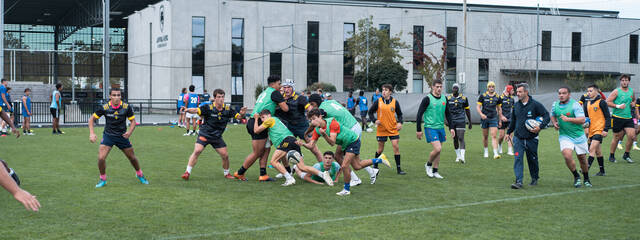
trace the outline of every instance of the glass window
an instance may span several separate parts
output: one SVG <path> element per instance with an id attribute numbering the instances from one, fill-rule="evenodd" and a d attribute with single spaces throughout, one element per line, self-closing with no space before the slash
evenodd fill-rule
<path id="1" fill-rule="evenodd" d="M 231 96 L 232 102 L 243 102 L 243 95 L 244 91 L 243 87 L 244 71 L 244 19 L 240 18 L 233 18 L 231 21 L 231 31 L 232 55 L 231 62 L 232 60 L 231 69 L 231 81 L 232 89 Z"/>
<path id="2" fill-rule="evenodd" d="M 354 64 L 353 60 L 353 56 L 350 55 L 348 46 L 347 41 L 349 38 L 353 37 L 355 30 L 355 23 L 344 23 L 343 30 L 343 47 L 344 51 L 343 52 L 343 90 L 349 90 L 353 89 Z"/>
<path id="3" fill-rule="evenodd" d="M 446 69 L 447 67 L 446 74 L 446 91 L 451 92 L 453 84 L 457 82 L 457 73 L 456 69 L 457 61 L 457 27 L 447 27 L 447 37 L 446 35 L 447 43 L 447 54 L 446 59 L 447 57 Z"/>
<path id="4" fill-rule="evenodd" d="M 269 66 L 270 71 L 269 75 L 277 75 L 281 76 L 282 74 L 282 53 L 278 53 L 280 52 L 276 53 L 270 53 L 270 68 Z"/>
<path id="5" fill-rule="evenodd" d="M 379 24 L 379 29 L 381 30 L 385 30 L 387 32 L 387 36 L 391 37 L 390 36 L 390 24 Z"/>
<path id="6" fill-rule="evenodd" d="M 638 36 L 640 35 L 630 35 L 630 45 L 629 62 L 632 63 L 638 63 L 638 46 L 639 40 Z"/>
<path id="7" fill-rule="evenodd" d="M 542 50 L 541 57 L 542 61 L 551 61 L 551 48 L 552 32 L 550 31 L 542 31 Z"/>
<path id="8" fill-rule="evenodd" d="M 478 94 L 481 94 L 485 92 L 487 87 L 486 85 L 487 85 L 489 78 L 489 59 L 479 59 L 478 83 Z"/>
<path id="9" fill-rule="evenodd" d="M 413 74 L 413 93 L 422 93 L 423 89 L 423 85 L 422 83 L 423 79 L 422 75 L 417 68 L 417 66 L 422 65 L 422 61 L 421 57 L 423 52 L 424 44 L 424 26 L 413 26 L 413 55 L 414 59 Z"/>
<path id="10" fill-rule="evenodd" d="M 205 18 L 203 17 L 192 17 L 192 79 L 202 79 L 202 85 L 204 88 L 205 56 L 205 36 L 204 38 Z M 200 80 L 197 81 L 200 85 Z M 194 76 L 200 76 L 195 78 Z"/>
<path id="11" fill-rule="evenodd" d="M 307 85 L 310 85 L 314 83 L 318 82 L 318 77 L 319 47 L 319 22 L 310 21 L 308 23 L 307 46 Z"/>
<path id="12" fill-rule="evenodd" d="M 573 32 L 572 35 L 572 44 L 571 49 L 572 49 L 571 53 L 571 58 L 573 62 L 580 62 L 581 60 L 581 33 L 579 32 Z"/>
<path id="13" fill-rule="evenodd" d="M 192 36 L 204 37 L 205 35 L 205 18 L 203 17 L 192 17 Z"/>

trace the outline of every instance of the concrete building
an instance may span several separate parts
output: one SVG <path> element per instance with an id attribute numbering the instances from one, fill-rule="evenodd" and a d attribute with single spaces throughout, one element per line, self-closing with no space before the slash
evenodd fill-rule
<path id="1" fill-rule="evenodd" d="M 640 72 L 638 61 L 638 36 L 640 28 L 640 19 L 623 19 L 618 17 L 618 12 L 568 9 L 558 9 L 479 5 L 468 5 L 465 45 L 462 4 L 395 1 L 270 0 L 264 1 L 220 0 L 173 0 L 159 2 L 128 17 L 129 96 L 137 98 L 174 99 L 182 88 L 194 83 L 199 90 L 221 88 L 227 92 L 227 101 L 242 102 L 249 107 L 254 105 L 256 84 L 265 84 L 267 76 L 273 72 L 295 80 L 299 91 L 314 82 L 327 82 L 335 85 L 339 91 L 350 87 L 352 76 L 345 72 L 343 51 L 345 37 L 349 36 L 358 20 L 373 16 L 373 25 L 389 29 L 392 35 L 400 34 L 402 40 L 410 46 L 415 43 L 413 32 L 422 32 L 424 51 L 441 54 L 439 39 L 427 35 L 428 30 L 447 36 L 449 67 L 447 86 L 457 81 L 464 83 L 466 93 L 475 94 L 484 91 L 487 80 L 495 81 L 500 89 L 508 83 L 528 81 L 535 88 L 536 63 L 539 58 L 539 72 L 538 93 L 553 91 L 564 84 L 567 73 L 585 73 L 586 83 L 610 74 L 614 79 L 622 74 L 631 74 L 633 81 Z M 414 73 L 412 64 L 413 50 L 402 49 L 402 65 L 409 71 L 407 91 L 413 93 L 428 92 L 428 88 L 420 75 Z M 639 88 L 640 83 L 632 81 L 632 87 Z"/>

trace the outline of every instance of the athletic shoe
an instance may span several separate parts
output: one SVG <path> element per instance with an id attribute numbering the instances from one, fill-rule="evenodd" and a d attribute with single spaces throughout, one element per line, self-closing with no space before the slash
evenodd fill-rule
<path id="1" fill-rule="evenodd" d="M 180 177 L 185 180 L 189 180 L 190 174 L 189 172 L 186 172 Z"/>
<path id="2" fill-rule="evenodd" d="M 238 172 L 235 172 L 233 175 L 233 177 L 239 180 L 243 181 L 247 181 L 246 177 L 243 175 L 239 175 Z"/>
<path id="3" fill-rule="evenodd" d="M 357 180 L 351 180 L 350 182 L 350 186 L 352 187 L 361 185 L 362 181 L 359 179 Z"/>
<path id="4" fill-rule="evenodd" d="M 329 172 L 327 171 L 325 171 L 321 173 L 322 175 L 323 180 L 324 180 L 326 184 L 327 182 L 327 185 L 331 186 L 335 185 L 334 184 Z"/>
<path id="5" fill-rule="evenodd" d="M 531 183 L 528 185 L 532 186 L 536 186 L 538 181 L 538 179 L 532 179 Z"/>
<path id="6" fill-rule="evenodd" d="M 615 158 L 616 157 L 611 157 L 610 155 L 609 160 L 610 162 L 615 163 L 617 162 Z"/>
<path id="7" fill-rule="evenodd" d="M 262 175 L 264 176 L 260 176 L 258 180 L 261 182 L 269 182 L 274 181 L 276 180 L 272 178 L 267 175 Z"/>
<path id="8" fill-rule="evenodd" d="M 576 178 L 574 181 L 574 187 L 576 188 L 580 188 L 582 185 L 581 179 L 580 178 Z"/>
<path id="9" fill-rule="evenodd" d="M 345 196 L 350 195 L 350 191 L 349 191 L 345 189 L 343 189 L 343 190 L 337 193 L 335 193 L 339 196 Z"/>
<path id="10" fill-rule="evenodd" d="M 433 172 L 433 177 L 439 179 L 443 179 L 443 177 L 438 173 L 440 172 L 435 172 L 434 174 Z"/>
<path id="11" fill-rule="evenodd" d="M 188 131 L 184 134 L 182 135 L 184 136 L 190 136 L 190 132 Z"/>
<path id="12" fill-rule="evenodd" d="M 278 173 L 275 177 L 276 179 L 280 179 L 284 177 L 285 176 L 281 173 Z"/>
<path id="13" fill-rule="evenodd" d="M 516 182 L 512 184 L 511 187 L 513 189 L 522 189 L 523 187 L 522 183 L 518 182 Z"/>
<path id="14" fill-rule="evenodd" d="M 605 176 L 605 172 L 601 171 L 599 171 L 599 172 L 594 175 L 596 176 Z"/>
<path id="15" fill-rule="evenodd" d="M 106 180 L 100 180 L 96 185 L 96 186 L 94 187 L 99 188 L 106 186 L 107 182 Z"/>
<path id="16" fill-rule="evenodd" d="M 508 155 L 513 156 L 514 156 L 514 152 L 511 150 L 507 152 Z"/>
<path id="17" fill-rule="evenodd" d="M 501 157 L 502 156 L 498 154 L 494 154 L 493 158 L 496 159 L 500 159 Z"/>
<path id="18" fill-rule="evenodd" d="M 489 152 L 485 151 L 483 156 L 484 158 L 488 158 L 488 153 Z"/>
<path id="19" fill-rule="evenodd" d="M 370 182 L 371 184 L 375 184 L 378 175 L 380 170 L 378 169 L 372 168 L 373 173 L 370 177 Z"/>
<path id="20" fill-rule="evenodd" d="M 406 175 L 406 172 L 405 172 L 400 169 L 398 169 L 397 172 L 398 175 Z"/>
<path id="21" fill-rule="evenodd" d="M 619 143 L 618 142 L 617 149 L 622 150 L 623 150 L 623 148 L 621 144 Z"/>
<path id="22" fill-rule="evenodd" d="M 284 183 L 280 186 L 287 186 L 294 185 L 296 183 L 295 179 L 291 178 L 290 180 L 286 180 L 285 183 Z"/>
<path id="23" fill-rule="evenodd" d="M 382 153 L 379 157 L 379 159 L 381 159 L 383 164 L 390 168 L 391 166 L 389 161 L 384 153 Z"/>
<path id="24" fill-rule="evenodd" d="M 429 166 L 426 164 L 425 163 L 426 172 L 427 176 L 432 178 L 434 177 L 434 173 L 431 171 L 433 171 L 431 166 Z"/>
<path id="25" fill-rule="evenodd" d="M 639 148 L 637 145 L 633 145 L 633 150 L 640 150 L 640 146 Z"/>
<path id="26" fill-rule="evenodd" d="M 36 135 L 32 132 L 27 132 L 26 135 L 30 135 L 31 136 Z"/>
<path id="27" fill-rule="evenodd" d="M 634 161 L 629 157 L 631 156 L 623 156 L 623 160 L 627 161 L 629 163 L 634 163 Z"/>
<path id="28" fill-rule="evenodd" d="M 58 134 L 65 134 L 65 132 L 58 130 Z"/>
<path id="29" fill-rule="evenodd" d="M 593 187 L 593 186 L 590 182 L 590 180 L 585 180 L 584 182 L 584 186 L 587 187 Z"/>
<path id="30" fill-rule="evenodd" d="M 148 186 L 149 182 L 144 176 L 144 175 L 140 176 L 137 176 L 137 177 L 140 181 L 142 184 L 147 184 Z"/>
<path id="31" fill-rule="evenodd" d="M 462 164 L 463 164 L 467 161 L 463 158 L 460 159 Z"/>

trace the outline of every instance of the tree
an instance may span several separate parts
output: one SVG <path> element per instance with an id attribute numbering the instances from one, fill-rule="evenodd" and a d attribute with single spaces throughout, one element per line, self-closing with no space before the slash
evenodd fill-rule
<path id="1" fill-rule="evenodd" d="M 401 41 L 402 32 L 392 36 L 389 34 L 388 30 L 378 29 L 372 26 L 373 17 L 359 20 L 357 25 L 358 29 L 347 41 L 347 47 L 346 54 L 353 59 L 356 70 L 354 77 L 354 88 L 359 89 L 364 89 L 370 91 L 381 86 L 372 79 L 394 85 L 396 88 L 403 89 L 406 87 L 406 69 L 402 79 L 398 76 L 391 76 L 376 69 L 378 67 L 382 67 L 386 69 L 395 70 L 396 73 L 403 73 L 397 67 L 403 68 L 399 62 L 402 60 L 399 50 L 408 48 L 407 44 Z M 381 79 L 382 76 L 392 77 L 388 79 Z M 367 81 L 367 68 L 369 71 L 368 77 L 370 81 Z M 373 74 L 380 74 L 375 76 Z"/>
<path id="2" fill-rule="evenodd" d="M 432 86 L 433 79 L 442 79 L 443 75 L 445 74 L 445 70 L 447 41 L 446 37 L 433 31 L 429 31 L 429 36 L 432 36 L 438 38 L 442 41 L 442 54 L 438 56 L 431 52 L 427 53 L 423 52 L 423 43 L 418 40 L 419 47 L 414 50 L 414 59 L 413 63 L 416 69 L 420 72 L 424 79 L 428 84 L 428 86 Z"/>
<path id="3" fill-rule="evenodd" d="M 355 73 L 354 80 L 354 86 L 361 86 L 360 89 L 365 89 L 368 91 L 372 91 L 384 84 L 390 84 L 394 87 L 394 91 L 401 91 L 405 89 L 407 85 L 406 80 L 408 76 L 408 71 L 398 62 L 390 60 L 384 60 L 384 61 L 371 65 L 370 68 L 368 83 L 369 83 L 367 88 L 367 82 L 366 73 L 360 71 Z"/>

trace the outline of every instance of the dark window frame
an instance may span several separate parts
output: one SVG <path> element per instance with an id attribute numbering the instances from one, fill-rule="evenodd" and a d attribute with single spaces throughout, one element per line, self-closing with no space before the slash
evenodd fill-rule
<path id="1" fill-rule="evenodd" d="M 317 21 L 308 21 L 307 24 L 307 87 L 319 81 L 319 39 L 320 23 Z"/>
<path id="2" fill-rule="evenodd" d="M 231 102 L 243 102 L 245 82 L 244 79 L 244 48 L 245 26 L 245 22 L 244 18 L 231 18 L 231 46 L 232 50 L 231 63 L 231 81 L 232 91 L 236 80 L 236 78 L 240 78 L 242 89 L 239 90 L 241 94 L 236 94 L 236 92 L 231 91 Z M 240 25 L 240 33 L 235 32 L 236 29 L 234 27 L 238 20 Z"/>
<path id="3" fill-rule="evenodd" d="M 541 38 L 541 60 L 544 61 L 551 61 L 552 47 L 552 31 L 542 31 Z"/>
<path id="4" fill-rule="evenodd" d="M 639 45 L 639 35 L 635 34 L 631 34 L 633 35 L 630 35 L 630 40 L 629 51 L 630 49 L 629 58 L 629 63 L 636 64 L 638 64 L 638 57 L 639 51 L 638 53 Z"/>
<path id="5" fill-rule="evenodd" d="M 574 62 L 580 62 L 581 60 L 581 32 L 572 32 L 571 45 L 571 61 Z"/>

